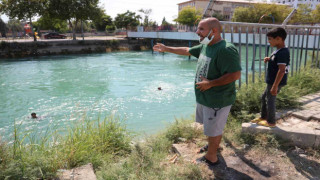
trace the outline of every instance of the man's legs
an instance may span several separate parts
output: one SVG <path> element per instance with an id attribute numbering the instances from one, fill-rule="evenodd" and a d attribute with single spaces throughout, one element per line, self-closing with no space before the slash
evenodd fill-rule
<path id="1" fill-rule="evenodd" d="M 197 114 L 198 118 L 197 122 L 202 122 L 198 119 L 202 119 L 202 121 L 204 125 L 204 134 L 209 137 L 208 138 L 208 151 L 206 155 L 205 156 L 206 159 L 213 163 L 217 162 L 218 158 L 217 157 L 217 153 L 222 136 L 223 130 L 227 121 L 228 116 L 231 108 L 231 105 L 221 108 L 211 108 L 204 106 L 200 105 L 198 106 L 202 106 L 202 108 L 200 112 L 202 112 L 202 115 L 200 116 L 201 113 Z"/>
<path id="2" fill-rule="evenodd" d="M 205 155 L 206 159 L 207 159 L 212 162 L 217 162 L 218 158 L 217 157 L 217 151 L 222 138 L 222 135 L 218 135 L 220 136 L 210 137 L 208 137 L 208 146 L 209 144 L 207 154 Z"/>

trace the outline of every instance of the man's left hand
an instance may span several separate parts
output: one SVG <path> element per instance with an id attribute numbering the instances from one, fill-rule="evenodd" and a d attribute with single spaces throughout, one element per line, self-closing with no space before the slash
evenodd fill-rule
<path id="1" fill-rule="evenodd" d="M 278 87 L 275 87 L 273 85 L 270 91 L 271 95 L 276 96 L 277 95 Z"/>
<path id="2" fill-rule="evenodd" d="M 202 92 L 203 92 L 211 88 L 210 81 L 207 79 L 201 76 L 200 77 L 202 81 L 195 84 L 198 86 L 196 88 L 200 90 Z"/>

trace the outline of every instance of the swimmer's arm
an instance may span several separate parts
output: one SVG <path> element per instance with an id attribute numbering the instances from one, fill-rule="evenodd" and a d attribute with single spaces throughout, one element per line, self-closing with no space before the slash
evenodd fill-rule
<path id="1" fill-rule="evenodd" d="M 153 47 L 154 52 L 155 51 L 162 52 L 167 52 L 176 54 L 181 55 L 190 56 L 191 54 L 189 52 L 189 48 L 187 47 L 177 47 L 165 46 L 164 44 L 158 43 Z"/>

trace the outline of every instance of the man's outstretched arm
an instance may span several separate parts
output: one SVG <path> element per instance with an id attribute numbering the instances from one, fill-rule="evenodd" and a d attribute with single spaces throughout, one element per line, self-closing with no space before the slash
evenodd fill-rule
<path id="1" fill-rule="evenodd" d="M 153 47 L 154 52 L 155 51 L 162 52 L 168 52 L 180 55 L 184 55 L 188 56 L 192 55 L 189 53 L 189 48 L 187 47 L 175 47 L 165 46 L 164 44 L 158 43 Z"/>

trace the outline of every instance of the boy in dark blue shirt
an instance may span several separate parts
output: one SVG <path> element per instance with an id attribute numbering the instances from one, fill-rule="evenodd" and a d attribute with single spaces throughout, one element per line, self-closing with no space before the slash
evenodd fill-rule
<path id="1" fill-rule="evenodd" d="M 274 29 L 267 33 L 268 41 L 272 47 L 276 47 L 278 49 L 272 53 L 270 57 L 265 57 L 264 60 L 265 63 L 268 62 L 268 65 L 266 79 L 267 86 L 261 98 L 262 102 L 261 107 L 261 117 L 255 119 L 250 122 L 256 123 L 263 126 L 270 127 L 276 127 L 275 111 L 276 113 L 276 96 L 279 92 L 282 87 L 287 84 L 287 79 L 289 67 L 290 57 L 289 49 L 285 47 L 285 41 L 287 34 L 284 29 L 279 27 Z"/>

